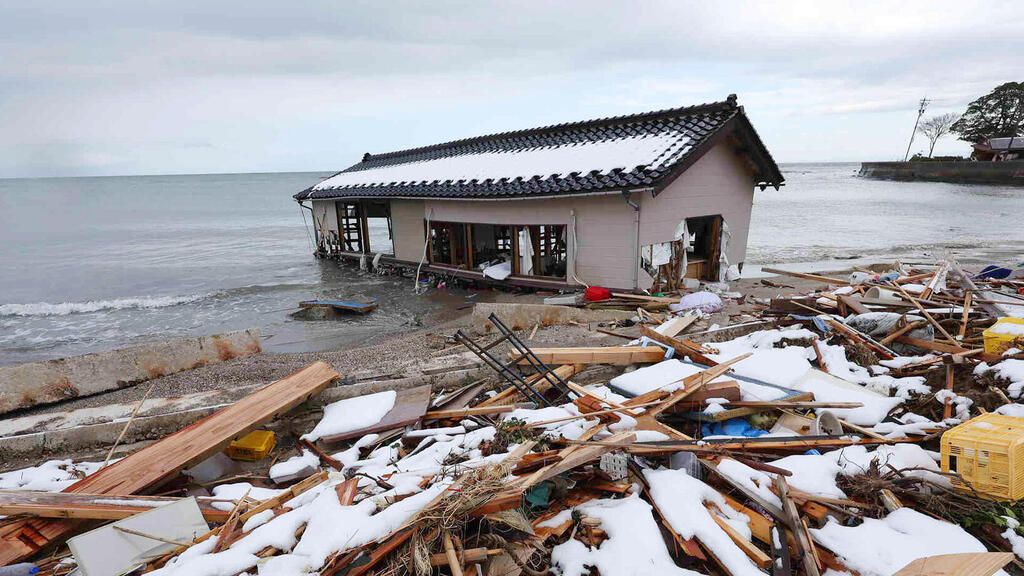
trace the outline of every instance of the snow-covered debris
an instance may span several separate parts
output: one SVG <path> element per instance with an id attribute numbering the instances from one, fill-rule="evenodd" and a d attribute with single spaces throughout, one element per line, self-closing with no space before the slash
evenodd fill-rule
<path id="1" fill-rule="evenodd" d="M 317 424 L 312 431 L 302 436 L 304 440 L 315 441 L 324 437 L 342 434 L 372 426 L 380 422 L 389 411 L 393 408 L 397 394 L 393 389 L 378 393 L 341 400 L 330 404 L 325 407 L 323 417 Z"/>

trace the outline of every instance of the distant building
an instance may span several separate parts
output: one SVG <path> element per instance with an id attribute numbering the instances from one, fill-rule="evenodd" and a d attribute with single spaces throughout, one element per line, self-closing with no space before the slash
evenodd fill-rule
<path id="1" fill-rule="evenodd" d="M 989 139 L 988 142 L 972 144 L 973 150 L 971 158 L 980 161 L 998 161 L 1019 159 L 1024 157 L 1024 136 L 995 138 Z"/>
<path id="2" fill-rule="evenodd" d="M 360 162 L 293 196 L 313 213 L 318 256 L 350 258 L 383 253 L 382 261 L 475 279 L 556 289 L 585 284 L 622 289 L 673 287 L 683 275 L 717 280 L 727 267 L 744 262 L 754 189 L 782 185 L 784 177 L 732 94 L 726 101 L 681 108 L 496 134 L 383 154 L 366 154 Z M 371 244 L 371 228 L 380 232 Z"/>

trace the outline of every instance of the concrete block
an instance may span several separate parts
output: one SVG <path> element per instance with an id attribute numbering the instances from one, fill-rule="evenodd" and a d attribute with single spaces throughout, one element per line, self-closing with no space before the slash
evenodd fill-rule
<path id="1" fill-rule="evenodd" d="M 257 328 L 243 331 L 140 345 L 116 350 L 39 362 L 0 367 L 0 414 L 15 410 L 130 386 L 157 377 L 260 352 L 260 335 Z"/>
<path id="2" fill-rule="evenodd" d="M 635 311 L 611 310 L 594 310 L 564 306 L 537 304 L 500 303 L 479 303 L 474 306 L 472 317 L 473 326 L 479 331 L 487 333 L 496 330 L 487 318 L 494 312 L 510 329 L 517 330 L 529 329 L 538 324 L 543 326 L 564 325 L 574 322 L 582 323 L 597 322 L 612 322 L 629 319 L 635 315 Z"/>

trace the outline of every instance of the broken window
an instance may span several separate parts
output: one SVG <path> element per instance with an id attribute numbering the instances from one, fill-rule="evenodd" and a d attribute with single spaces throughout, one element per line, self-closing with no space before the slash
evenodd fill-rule
<path id="1" fill-rule="evenodd" d="M 462 223 L 442 222 L 430 222 L 429 250 L 431 263 L 442 264 L 459 267 L 467 267 L 471 265 L 468 258 L 467 237 L 467 225 Z"/>

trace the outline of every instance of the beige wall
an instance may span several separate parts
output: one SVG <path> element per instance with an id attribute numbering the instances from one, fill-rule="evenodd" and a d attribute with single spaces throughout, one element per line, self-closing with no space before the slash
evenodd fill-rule
<path id="1" fill-rule="evenodd" d="M 396 259 L 414 262 L 419 262 L 423 256 L 424 244 L 424 200 L 392 200 L 391 205 L 392 227 L 394 254 Z"/>
<path id="2" fill-rule="evenodd" d="M 423 254 L 424 220 L 429 210 L 431 220 L 512 225 L 570 224 L 575 210 L 577 230 L 578 258 L 574 263 L 571 256 L 574 249 L 571 234 L 569 240 L 569 282 L 573 284 L 573 272 L 585 283 L 613 288 L 631 289 L 638 283 L 642 288 L 650 286 L 651 280 L 639 267 L 637 259 L 637 226 L 635 212 L 623 199 L 620 193 L 535 200 L 485 201 L 453 200 L 393 200 L 391 208 L 395 258 L 410 262 L 419 262 Z M 633 193 L 633 200 L 640 203 L 639 226 L 639 246 L 670 241 L 677 225 L 684 218 L 721 214 L 729 225 L 732 236 L 729 252 L 730 263 L 739 263 L 744 259 L 753 195 L 753 176 L 741 159 L 726 145 L 720 144 L 707 153 L 656 197 L 649 192 Z M 337 225 L 333 202 L 313 202 L 314 214 L 319 214 L 328 206 L 328 222 L 336 231 Z"/>
<path id="3" fill-rule="evenodd" d="M 509 225 L 560 224 L 569 225 L 575 210 L 577 222 L 578 258 L 575 268 L 576 275 L 585 282 L 619 288 L 630 288 L 634 282 L 632 274 L 635 230 L 633 211 L 618 194 L 541 200 L 487 201 L 452 201 L 438 200 L 416 201 L 393 201 L 392 212 L 396 259 L 419 262 L 423 249 L 423 221 L 429 209 L 431 221 L 477 222 Z M 568 282 L 572 283 L 573 261 L 570 257 Z M 568 250 L 572 254 L 573 242 L 570 234 Z"/>
<path id="4" fill-rule="evenodd" d="M 720 214 L 724 217 L 731 233 L 728 257 L 731 264 L 736 264 L 744 261 L 754 192 L 754 178 L 751 171 L 739 156 L 723 143 L 711 149 L 678 178 L 656 196 L 648 192 L 641 195 L 640 240 L 641 246 L 671 241 L 675 230 L 682 219 Z M 644 271 L 639 276 L 642 281 L 641 287 L 650 287 L 651 279 Z"/>

